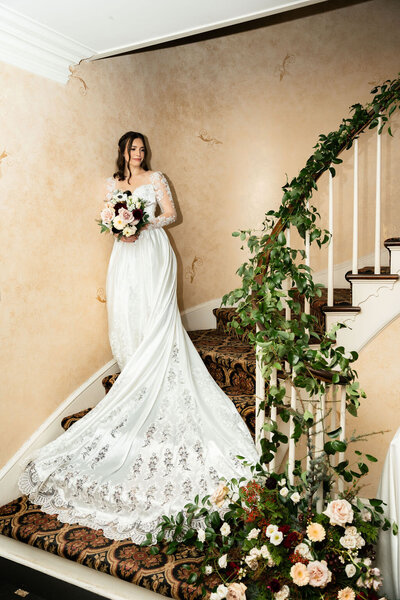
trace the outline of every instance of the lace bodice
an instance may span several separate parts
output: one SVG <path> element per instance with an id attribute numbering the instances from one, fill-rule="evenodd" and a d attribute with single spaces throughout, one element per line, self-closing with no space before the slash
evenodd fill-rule
<path id="1" fill-rule="evenodd" d="M 153 172 L 150 176 L 150 183 L 141 185 L 133 191 L 133 197 L 140 198 L 146 202 L 145 212 L 149 215 L 149 222 L 147 230 L 163 227 L 172 223 L 176 220 L 176 211 L 171 192 L 167 181 L 164 175 L 160 172 Z M 118 189 L 118 181 L 111 177 L 107 179 L 107 187 L 108 193 L 106 197 L 108 199 L 112 192 Z M 162 212 L 159 216 L 155 216 L 157 204 Z"/>

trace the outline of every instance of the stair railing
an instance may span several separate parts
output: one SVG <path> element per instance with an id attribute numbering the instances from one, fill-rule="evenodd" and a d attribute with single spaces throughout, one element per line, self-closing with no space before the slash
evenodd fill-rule
<path id="1" fill-rule="evenodd" d="M 256 349 L 256 441 L 261 457 L 270 456 L 265 460 L 271 472 L 277 470 L 276 451 L 279 445 L 287 444 L 287 474 L 290 485 L 301 474 L 296 456 L 296 444 L 299 438 L 299 414 L 302 413 L 302 423 L 308 420 L 310 425 L 307 429 L 307 471 L 323 469 L 322 462 L 326 460 L 327 444 L 325 424 L 329 416 L 331 432 L 335 433 L 333 443 L 328 447 L 329 462 L 338 475 L 347 475 L 345 462 L 346 436 L 346 411 L 354 413 L 363 394 L 359 389 L 349 364 L 356 359 L 356 353 L 342 366 L 337 348 L 336 361 L 332 368 L 327 361 L 322 369 L 309 364 L 305 367 L 315 383 L 308 389 L 299 388 L 296 368 L 287 357 L 282 368 L 279 363 L 283 357 L 265 356 L 263 334 L 267 329 L 257 317 L 266 289 L 262 282 L 267 274 L 274 245 L 283 233 L 287 249 L 291 250 L 291 226 L 296 227 L 304 241 L 303 257 L 305 269 L 310 269 L 310 246 L 315 238 L 320 245 L 328 241 L 328 268 L 327 307 L 334 307 L 334 188 L 335 166 L 342 162 L 338 155 L 354 146 L 352 272 L 358 274 L 358 222 L 359 200 L 358 137 L 368 128 L 377 128 L 377 143 L 374 272 L 380 274 L 381 186 L 381 132 L 396 108 L 400 108 L 400 78 L 376 88 L 372 92 L 376 94 L 372 102 L 365 108 L 358 104 L 352 107 L 355 116 L 344 120 L 335 135 L 321 136 L 315 152 L 307 161 L 307 170 L 303 169 L 298 178 L 285 185 L 282 206 L 279 212 L 270 211 L 276 219 L 269 236 L 260 241 L 256 267 L 246 271 L 247 281 L 239 294 L 233 292 L 224 297 L 223 302 L 232 304 L 241 298 L 238 311 L 244 325 L 256 323 L 255 345 Z M 315 224 L 315 210 L 309 203 L 313 190 L 317 190 L 316 181 L 328 171 L 329 206 L 328 228 L 324 231 L 297 226 L 296 220 L 300 210 Z M 284 291 L 282 298 L 286 322 L 291 320 L 291 290 L 294 284 L 290 276 L 278 288 Z M 301 318 L 310 319 L 311 285 L 305 292 Z M 323 498 L 321 482 L 318 490 L 310 490 L 310 501 L 317 496 L 317 509 L 322 509 Z M 288 420 L 288 437 L 279 432 L 277 425 L 280 413 Z M 339 476 L 336 491 L 343 491 L 345 481 Z M 254 274 L 253 286 L 248 284 L 248 273 Z M 241 240 L 252 233 L 241 231 Z M 238 272 L 240 276 L 245 272 L 246 262 Z M 327 343 L 325 333 L 319 343 Z"/>

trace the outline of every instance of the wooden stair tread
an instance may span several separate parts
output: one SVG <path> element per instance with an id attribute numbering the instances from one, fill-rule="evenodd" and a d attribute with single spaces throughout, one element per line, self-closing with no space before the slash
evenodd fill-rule
<path id="1" fill-rule="evenodd" d="M 338 304 L 331 306 L 326 306 L 328 305 L 323 306 L 322 309 L 325 313 L 344 312 L 352 312 L 357 313 L 361 311 L 361 307 L 357 306 L 354 306 L 350 304 Z"/>
<path id="2" fill-rule="evenodd" d="M 357 273 L 352 273 L 352 271 L 348 271 L 345 276 L 345 277 L 349 282 L 359 280 L 397 280 L 399 277 L 399 275 L 390 273 L 390 267 L 386 266 L 381 267 L 381 271 L 380 274 L 375 274 L 373 266 L 365 266 L 367 267 L 360 268 Z"/>
<path id="3" fill-rule="evenodd" d="M 385 240 L 384 245 L 387 248 L 391 246 L 400 246 L 400 237 L 392 237 L 394 238 L 389 238 Z"/>

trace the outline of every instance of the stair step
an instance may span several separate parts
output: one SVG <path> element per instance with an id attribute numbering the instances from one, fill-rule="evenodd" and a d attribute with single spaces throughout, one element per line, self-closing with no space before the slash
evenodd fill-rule
<path id="1" fill-rule="evenodd" d="M 228 336 L 220 331 L 213 329 L 209 330 L 189 331 L 189 335 L 212 377 L 225 392 L 230 395 L 244 394 L 249 395 L 255 394 L 255 370 L 256 362 L 254 348 L 246 341 Z"/>
<path id="2" fill-rule="evenodd" d="M 352 273 L 352 271 L 348 271 L 345 276 L 346 280 L 350 281 L 375 280 L 395 280 L 399 279 L 399 275 L 390 273 L 390 267 L 386 266 L 382 266 L 380 274 L 375 274 L 373 266 L 365 266 L 367 267 L 360 268 L 357 273 Z"/>
<path id="3" fill-rule="evenodd" d="M 361 311 L 361 307 L 343 303 L 344 304 L 337 304 L 333 306 L 325 306 L 321 309 L 326 313 L 335 313 L 348 312 L 357 313 Z"/>
<path id="4" fill-rule="evenodd" d="M 53 515 L 46 514 L 28 500 L 26 496 L 22 496 L 0 508 L 0 534 L 68 559 L 160 594 L 180 600 L 201 598 L 201 589 L 187 583 L 188 572 L 197 572 L 202 559 L 201 553 L 192 546 L 179 545 L 174 555 L 166 555 L 166 546 L 161 546 L 159 554 L 151 555 L 149 547 L 141 547 L 128 540 L 116 541 L 104 537 L 101 530 L 95 530 L 75 524 L 63 524 Z M 86 598 L 83 592 L 80 596 L 72 594 L 71 598 Z M 213 587 L 212 576 L 209 577 L 209 587 Z"/>
<path id="5" fill-rule="evenodd" d="M 400 237 L 392 237 L 394 238 L 389 238 L 385 240 L 384 245 L 387 248 L 391 246 L 400 246 Z"/>

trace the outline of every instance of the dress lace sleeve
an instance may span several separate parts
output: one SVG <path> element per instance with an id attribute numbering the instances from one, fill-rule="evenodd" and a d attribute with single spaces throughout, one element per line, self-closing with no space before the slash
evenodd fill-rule
<path id="1" fill-rule="evenodd" d="M 177 215 L 172 196 L 168 183 L 164 175 L 160 172 L 155 172 L 149 177 L 155 191 L 157 202 L 161 210 L 161 214 L 157 217 L 155 217 L 149 222 L 148 229 L 153 229 L 165 226 L 175 222 Z"/>

